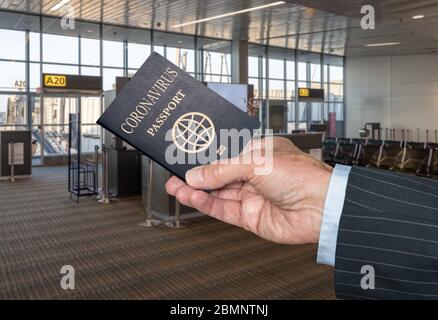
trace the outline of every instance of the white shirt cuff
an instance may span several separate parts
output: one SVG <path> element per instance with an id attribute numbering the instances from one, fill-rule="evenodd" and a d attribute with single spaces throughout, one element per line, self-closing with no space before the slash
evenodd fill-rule
<path id="1" fill-rule="evenodd" d="M 335 266 L 335 261 L 337 240 L 339 224 L 345 200 L 345 196 L 349 173 L 350 173 L 351 167 L 342 165 L 336 165 L 334 169 L 331 177 L 327 194 L 324 206 L 323 216 L 319 240 L 317 258 L 317 263 Z"/>

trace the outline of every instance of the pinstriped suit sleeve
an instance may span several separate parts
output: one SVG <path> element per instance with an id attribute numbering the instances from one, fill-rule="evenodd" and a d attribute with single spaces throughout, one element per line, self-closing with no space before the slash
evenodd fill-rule
<path id="1" fill-rule="evenodd" d="M 413 177 L 385 171 L 354 167 L 351 171 L 348 180 L 345 201 L 339 226 L 336 250 L 335 269 L 335 286 L 337 297 L 343 299 L 438 299 L 438 181 L 430 179 Z M 367 265 L 375 269 L 375 289 L 364 289 L 360 282 L 366 273 L 361 273 L 362 267 Z"/>

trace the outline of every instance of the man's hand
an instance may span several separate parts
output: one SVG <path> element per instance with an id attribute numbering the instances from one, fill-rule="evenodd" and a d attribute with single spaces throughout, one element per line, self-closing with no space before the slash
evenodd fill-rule
<path id="1" fill-rule="evenodd" d="M 314 243 L 318 242 L 325 199 L 332 171 L 332 168 L 304 153 L 294 146 L 290 140 L 283 138 L 274 138 L 273 145 L 273 171 L 267 175 L 256 175 L 256 164 L 225 164 L 218 162 L 193 169 L 187 172 L 186 177 L 187 184 L 175 177 L 170 178 L 166 185 L 167 192 L 177 198 L 179 202 L 225 222 L 244 228 L 268 240 L 285 244 L 295 244 Z M 256 140 L 245 150 L 252 153 L 263 144 Z M 201 190 L 213 190 L 210 194 Z M 267 153 L 272 150 L 262 150 Z"/>

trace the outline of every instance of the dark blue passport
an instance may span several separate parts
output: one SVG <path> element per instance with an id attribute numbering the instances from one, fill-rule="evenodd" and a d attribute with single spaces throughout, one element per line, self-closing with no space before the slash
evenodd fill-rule
<path id="1" fill-rule="evenodd" d="M 260 125 L 259 120 L 251 117 L 210 89 L 202 83 L 158 54 L 154 51 L 133 77 L 125 86 L 98 120 L 97 123 L 122 139 L 141 152 L 167 169 L 180 178 L 184 180 L 186 171 L 194 167 L 208 163 L 216 160 L 238 156 Z"/>

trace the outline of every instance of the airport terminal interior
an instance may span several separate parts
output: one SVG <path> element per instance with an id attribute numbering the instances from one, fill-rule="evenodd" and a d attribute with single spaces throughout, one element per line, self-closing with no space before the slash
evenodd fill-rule
<path id="1" fill-rule="evenodd" d="M 157 52 L 249 115 L 258 119 L 262 128 L 289 139 L 304 151 L 332 166 L 339 164 L 367 167 L 435 179 L 438 175 L 438 1 L 422 0 L 284 0 L 95 0 L 0 0 L 0 299 L 335 299 L 333 267 L 316 264 L 317 245 L 287 246 L 266 241 L 242 229 L 223 223 L 182 204 L 167 194 L 164 186 L 171 173 L 96 123 L 99 118 L 153 51 Z M 75 290 L 64 290 L 60 284 L 61 277 L 71 266 L 76 272 Z"/>

